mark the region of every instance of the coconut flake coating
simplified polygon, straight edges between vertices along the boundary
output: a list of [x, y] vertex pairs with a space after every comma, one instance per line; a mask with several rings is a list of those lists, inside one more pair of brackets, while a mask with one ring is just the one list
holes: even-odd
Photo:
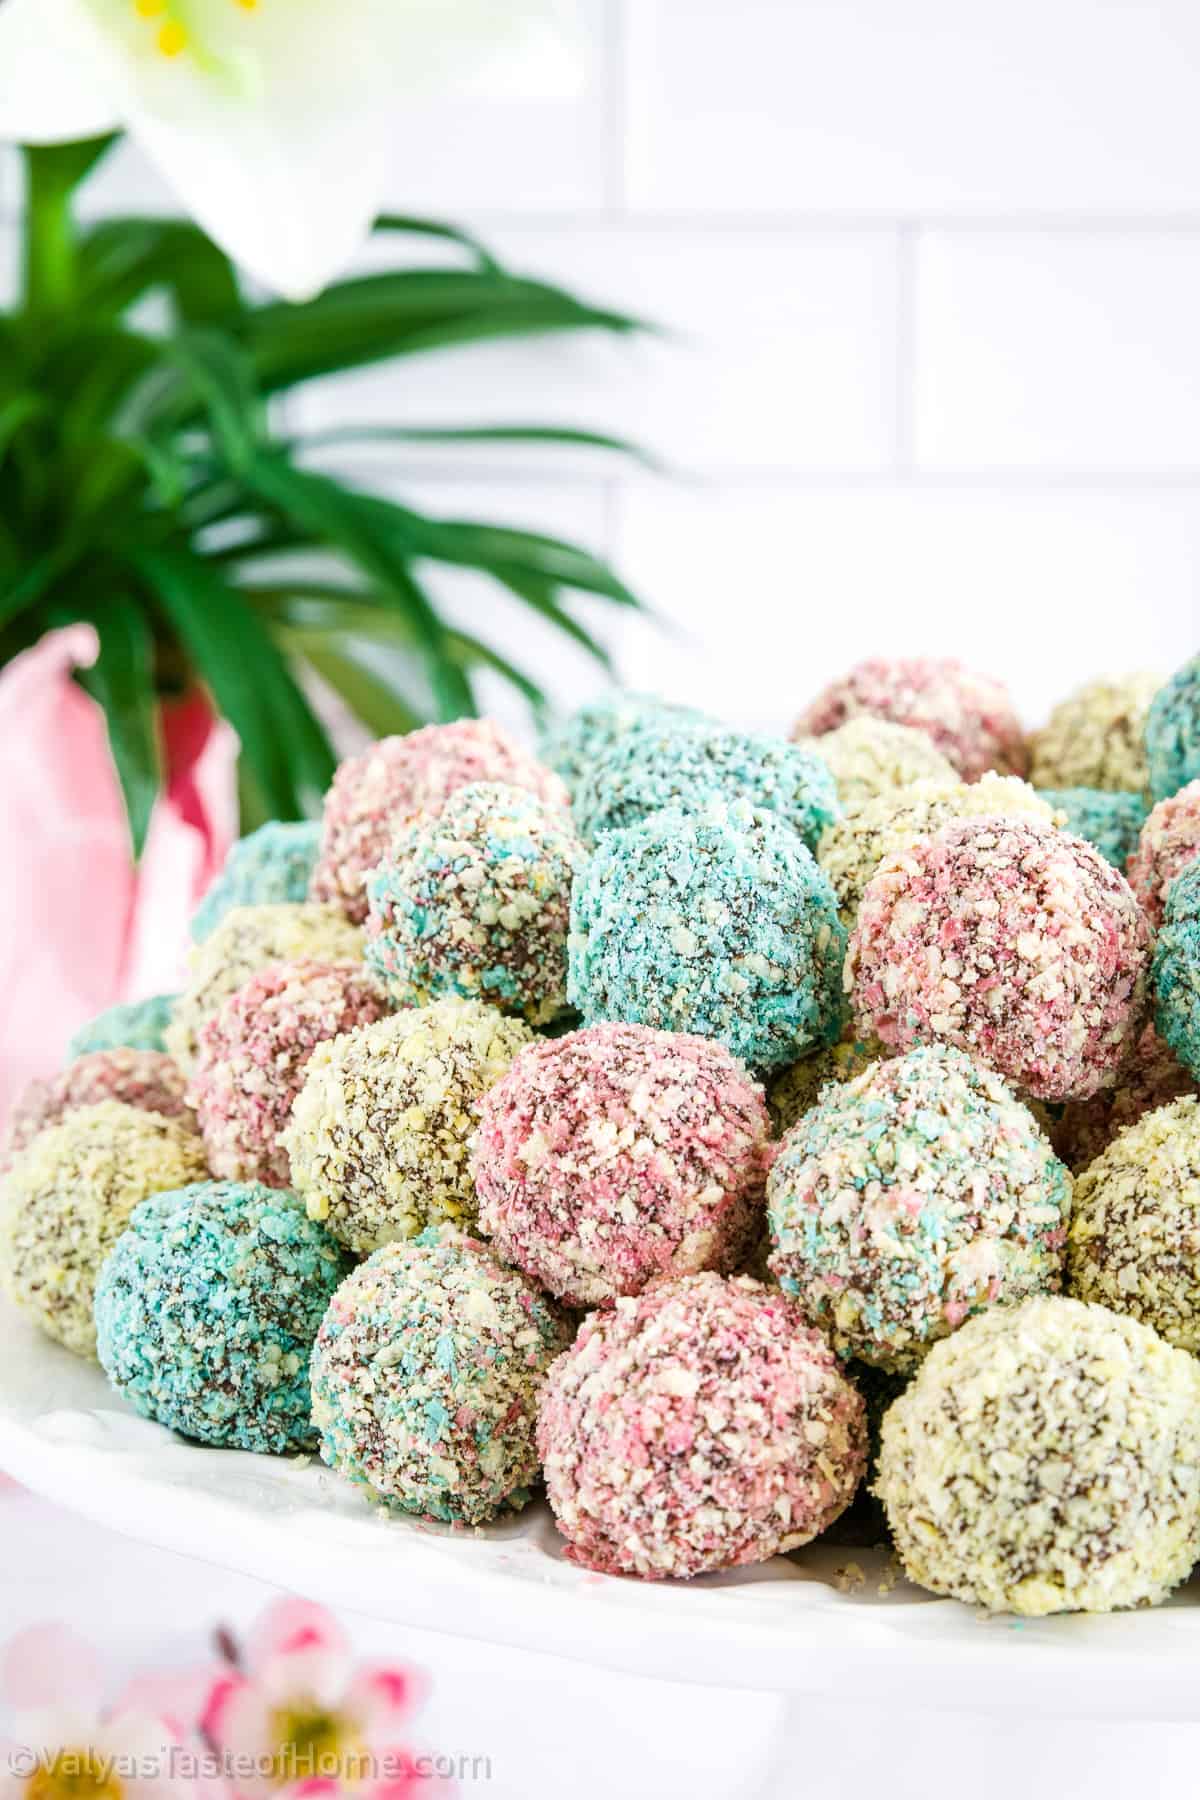
[[550, 1504], [572, 1560], [596, 1570], [650, 1578], [686, 1577], [758, 1562], [808, 1543], [848, 1506], [866, 1464], [865, 1406], [820, 1335], [806, 1328], [796, 1305], [784, 1295], [746, 1277], [726, 1278], [707, 1272], [656, 1285], [638, 1298], [623, 1298], [585, 1318], [574, 1344], [552, 1366], [539, 1413], [538, 1440]]
[[1111, 865], [1124, 872], [1129, 857], [1134, 850], [1149, 811], [1148, 803], [1141, 792], [1121, 792], [1078, 787], [1065, 789], [1039, 788], [1039, 795], [1054, 811], [1066, 831], [1093, 844]]
[[257, 1181], [281, 1188], [291, 1185], [290, 1161], [281, 1140], [313, 1050], [318, 1044], [384, 1017], [391, 1009], [386, 995], [364, 965], [302, 961], [272, 964], [252, 975], [202, 1028], [188, 1095], [196, 1110], [212, 1174], [233, 1180]]
[[793, 735], [820, 737], [864, 713], [922, 730], [968, 782], [991, 770], [1001, 774], [1026, 774], [1027, 754], [1022, 732], [1005, 686], [994, 678], [974, 673], [955, 660], [920, 658], [896, 659], [873, 658], [861, 662], [822, 691], [796, 723]]
[[168, 1049], [189, 1075], [198, 1052], [201, 1029], [254, 973], [272, 963], [302, 961], [362, 963], [364, 936], [334, 905], [279, 903], [231, 909], [207, 938], [190, 951], [187, 984], [175, 1003], [166, 1036]]
[[1046, 824], [1056, 823], [1054, 807], [1020, 778], [987, 773], [977, 781], [920, 781], [901, 793], [882, 794], [873, 800], [850, 803], [844, 818], [826, 829], [815, 852], [819, 863], [834, 886], [841, 918], [849, 931], [853, 928], [864, 891], [883, 859], [905, 849], [957, 819], [996, 816], [1033, 819]]
[[742, 801], [776, 814], [814, 849], [823, 829], [841, 814], [833, 778], [817, 752], [775, 737], [742, 733], [659, 714], [632, 728], [584, 772], [575, 794], [574, 815], [583, 842], [593, 845], [603, 833], [630, 826], [664, 808], [699, 811], [715, 800]]
[[1050, 826], [1007, 819], [963, 820], [885, 860], [866, 889], [846, 961], [846, 986], [852, 987], [857, 1031], [897, 1050], [938, 1039], [964, 1049], [1030, 1095], [1051, 1101], [1086, 1097], [1114, 1083], [1143, 1019], [1149, 940], [1149, 926], [1127, 883], [1093, 847]]
[[164, 994], [137, 1001], [114, 1005], [98, 1015], [77, 1031], [68, 1044], [66, 1059], [70, 1061], [97, 1051], [126, 1048], [163, 1052], [167, 1049], [166, 1034], [177, 995]]
[[280, 1455], [309, 1448], [317, 1437], [310, 1418], [309, 1364], [312, 1345], [326, 1306], [349, 1264], [322, 1228], [308, 1219], [295, 1194], [253, 1183], [204, 1182], [150, 1198], [139, 1206], [102, 1270], [95, 1299], [99, 1358], [114, 1387], [143, 1415], [200, 1442]]
[[774, 1247], [768, 1266], [812, 1326], [822, 1329], [840, 1355], [901, 1372], [914, 1368], [934, 1342], [989, 1305], [1014, 1301], [1059, 1287], [1072, 1180], [1031, 1115], [996, 1076], [950, 1045], [930, 1045], [876, 1064], [848, 1084], [833, 1086], [785, 1138], [768, 1180], [768, 1219]]
[[231, 848], [223, 867], [206, 892], [191, 922], [191, 936], [197, 943], [208, 937], [228, 911], [239, 906], [304, 902], [319, 850], [321, 826], [314, 821], [288, 822], [271, 821], [238, 841]]
[[1130, 884], [1154, 927], [1161, 923], [1169, 890], [1176, 877], [1200, 856], [1200, 778], [1154, 806], [1143, 826], [1136, 849], [1129, 859], [1127, 871]]
[[1178, 671], [1154, 696], [1147, 715], [1145, 737], [1152, 797], [1156, 800], [1167, 798], [1200, 776], [1200, 655]]
[[929, 780], [953, 782], [958, 778], [955, 767], [922, 730], [864, 713], [848, 719], [844, 724], [818, 738], [806, 737], [792, 740], [817, 753], [833, 775], [841, 805], [848, 806], [905, 789], [915, 782]]
[[1156, 940], [1152, 970], [1157, 1030], [1183, 1066], [1200, 1081], [1200, 861], [1189, 865], [1170, 887], [1163, 923]]
[[581, 707], [543, 737], [539, 745], [539, 759], [562, 778], [573, 797], [586, 770], [639, 725], [660, 717], [697, 724], [714, 723], [701, 711], [643, 694], [617, 691]]
[[847, 1038], [827, 1047], [784, 1069], [774, 1077], [767, 1090], [767, 1104], [777, 1136], [782, 1137], [817, 1103], [827, 1085], [848, 1083], [868, 1069], [885, 1054], [882, 1045]]
[[575, 872], [586, 855], [565, 813], [524, 790], [495, 784], [478, 784], [455, 790], [439, 811], [418, 815], [399, 831], [385, 860], [368, 879], [367, 959], [399, 1006], [412, 1006], [447, 997], [482, 1000], [536, 1023], [547, 1023], [565, 1007], [570, 892]]
[[76, 1059], [50, 1080], [31, 1082], [11, 1112], [6, 1132], [0, 1138], [0, 1173], [42, 1131], [78, 1109], [109, 1099], [169, 1118], [177, 1118], [194, 1130], [196, 1122], [185, 1099], [185, 1076], [171, 1058], [159, 1051], [118, 1048], [91, 1052]]
[[290, 1157], [294, 1185], [305, 1198], [311, 1216], [325, 1221], [336, 1238], [356, 1252], [369, 1252], [392, 1240], [416, 1236], [426, 1225], [449, 1221], [474, 1226], [477, 1209], [468, 1151], [483, 1094], [505, 1074], [514, 1057], [533, 1038], [529, 1027], [483, 1003], [450, 1001], [403, 1013], [316, 1046], [281, 1142]]
[[8, 1295], [51, 1337], [79, 1355], [95, 1357], [93, 1298], [100, 1265], [125, 1228], [134, 1208], [149, 1195], [196, 1180], [207, 1172], [200, 1138], [182, 1122], [109, 1099], [75, 1110], [39, 1134], [13, 1165], [0, 1191], [0, 1269]]
[[1193, 1093], [1149, 1112], [1119, 1134], [1079, 1177], [1068, 1245], [1068, 1287], [1080, 1299], [1100, 1302], [1153, 1328], [1170, 1343], [1193, 1353], [1200, 1351], [1200, 1101]]
[[1086, 1099], [1050, 1109], [1049, 1135], [1058, 1155], [1076, 1173], [1088, 1167], [1121, 1133], [1146, 1113], [1196, 1089], [1196, 1085], [1171, 1050], [1148, 1023], [1140, 1035], [1132, 1054], [1122, 1067], [1116, 1084]]
[[1030, 735], [1030, 781], [1039, 788], [1143, 792], [1149, 787], [1149, 773], [1145, 744], [1145, 728], [1150, 705], [1161, 684], [1161, 676], [1143, 671], [1113, 678], [1100, 678], [1086, 683], [1054, 708], [1046, 725]]
[[993, 1610], [1038, 1616], [1065, 1611], [1105, 1612], [1161, 1600], [1188, 1575], [1200, 1552], [1200, 1366], [1142, 1325], [1095, 1305], [1061, 1297], [1040, 1297], [1015, 1308], [992, 1308], [933, 1349], [914, 1381], [885, 1413], [877, 1485], [906, 1574], [924, 1588]]
[[478, 1525], [527, 1503], [538, 1469], [535, 1429], [538, 1399], [550, 1362], [571, 1340], [565, 1317], [524, 1276], [500, 1263], [487, 1247], [450, 1227], [431, 1228], [410, 1242], [388, 1244], [376, 1252], [341, 1285], [328, 1307], [313, 1353], [313, 1415], [325, 1463], [391, 1506], [423, 1516]]
[[473, 1156], [481, 1228], [502, 1255], [571, 1306], [583, 1307], [639, 1292], [653, 1279], [715, 1268], [728, 1273], [738, 1266], [761, 1232], [763, 1195], [770, 1156], [769, 1121], [761, 1088], [724, 1047], [703, 1038], [608, 1022], [525, 1048], [483, 1100]]
[[396, 830], [415, 813], [438, 809], [457, 788], [487, 781], [528, 790], [553, 807], [569, 810], [569, 794], [560, 777], [530, 756], [492, 719], [465, 719], [379, 740], [362, 754], [340, 763], [325, 801], [320, 854], [310, 886], [311, 899], [337, 903], [352, 921], [362, 923], [367, 915], [366, 877], [384, 859]]
[[572, 899], [568, 997], [589, 1025], [610, 1019], [715, 1038], [753, 1068], [779, 1067], [838, 1037], [842, 1014], [839, 972], [846, 942], [831, 888], [803, 843], [776, 816], [741, 803], [713, 802], [697, 814], [666, 810], [628, 829], [606, 835], [575, 883]]

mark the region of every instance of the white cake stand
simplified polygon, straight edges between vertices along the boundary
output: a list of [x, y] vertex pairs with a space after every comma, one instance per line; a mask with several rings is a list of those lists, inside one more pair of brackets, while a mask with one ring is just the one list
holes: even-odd
[[1104, 1618], [1063, 1617], [1037, 1622], [982, 1618], [963, 1605], [934, 1598], [890, 1575], [884, 1555], [821, 1545], [755, 1569], [683, 1584], [650, 1584], [589, 1574], [564, 1559], [551, 1517], [540, 1505], [510, 1523], [480, 1531], [456, 1531], [383, 1516], [317, 1463], [200, 1448], [134, 1416], [109, 1390], [101, 1371], [47, 1342], [4, 1302], [0, 1306], [0, 1467], [40, 1494], [126, 1536], [250, 1574], [334, 1606], [411, 1626], [561, 1656], [647, 1677], [783, 1693], [797, 1697], [791, 1731], [811, 1731], [813, 1696], [1042, 1718], [1200, 1721], [1200, 1585], [1193, 1583], [1164, 1608]]

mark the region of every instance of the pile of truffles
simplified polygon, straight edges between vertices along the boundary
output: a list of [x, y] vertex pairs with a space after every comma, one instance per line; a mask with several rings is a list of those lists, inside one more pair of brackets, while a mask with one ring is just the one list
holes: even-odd
[[14, 1303], [66, 1351], [96, 1359], [129, 1405], [189, 1440], [277, 1455], [313, 1450], [381, 1510], [476, 1528], [545, 1494], [571, 1560], [606, 1575], [684, 1579], [796, 1551], [833, 1526], [887, 1534], [910, 1580], [979, 1608], [1033, 1615], [1153, 1604], [1189, 1576], [1200, 1547], [1200, 657], [1165, 682], [1145, 673], [1088, 682], [1027, 737], [1002, 683], [949, 660], [872, 658], [827, 684], [784, 737], [740, 730], [648, 695], [612, 694], [559, 723], [535, 757], [492, 721], [465, 720], [386, 739], [339, 767], [319, 822], [269, 824], [239, 843], [198, 909], [179, 993], [118, 1005], [76, 1033], [64, 1067], [22, 1097], [0, 1142], [0, 1275]]

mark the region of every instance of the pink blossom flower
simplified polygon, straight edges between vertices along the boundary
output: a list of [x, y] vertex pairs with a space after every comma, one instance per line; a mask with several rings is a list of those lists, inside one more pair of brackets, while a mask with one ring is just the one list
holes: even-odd
[[325, 1800], [352, 1793], [356, 1800], [431, 1800], [438, 1791], [401, 1739], [401, 1731], [425, 1695], [425, 1680], [410, 1668], [388, 1663], [355, 1664], [345, 1635], [328, 1611], [309, 1602], [292, 1598], [269, 1607], [248, 1639], [240, 1667], [228, 1666], [213, 1683], [200, 1723], [238, 1800], [253, 1800], [281, 1792], [293, 1800]]
[[91, 1646], [63, 1627], [48, 1625], [23, 1632], [10, 1642], [0, 1660], [0, 1698], [15, 1717], [14, 1736], [0, 1742], [0, 1800], [145, 1800], [225, 1800], [225, 1787], [200, 1773], [202, 1750], [189, 1737], [202, 1687], [193, 1678], [164, 1676], [133, 1684], [110, 1706], [103, 1705], [104, 1678], [102, 1660]]

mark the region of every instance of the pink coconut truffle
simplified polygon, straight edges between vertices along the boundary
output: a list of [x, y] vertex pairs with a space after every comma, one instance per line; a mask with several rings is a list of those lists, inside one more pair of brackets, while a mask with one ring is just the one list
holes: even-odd
[[569, 794], [560, 777], [530, 756], [494, 720], [466, 719], [380, 740], [362, 754], [341, 762], [325, 800], [320, 854], [310, 884], [310, 898], [340, 904], [352, 922], [363, 923], [368, 913], [365, 878], [382, 860], [398, 827], [417, 812], [437, 810], [451, 793], [464, 786], [482, 782], [500, 783], [532, 792], [548, 803], [569, 811]]
[[280, 1140], [313, 1050], [322, 1042], [380, 1019], [390, 1010], [386, 994], [363, 965], [298, 961], [268, 965], [251, 976], [202, 1028], [188, 1096], [195, 1108], [213, 1175], [281, 1187], [291, 1186], [290, 1159]]
[[474, 1171], [482, 1228], [506, 1259], [571, 1305], [583, 1307], [639, 1292], [654, 1278], [741, 1266], [765, 1226], [764, 1197], [770, 1158], [770, 1123], [762, 1088], [725, 1047], [713, 1041], [634, 1024], [600, 1023], [553, 1041], [534, 1042], [518, 1054], [506, 1075], [484, 1096], [474, 1151]]
[[1127, 870], [1130, 883], [1155, 929], [1161, 924], [1168, 891], [1173, 881], [1188, 864], [1200, 857], [1200, 779], [1196, 779], [1155, 805], [1144, 822], [1136, 848], [1128, 859]]
[[685, 1577], [757, 1562], [805, 1544], [831, 1524], [850, 1502], [866, 1464], [865, 1407], [821, 1335], [805, 1326], [795, 1302], [753, 1280], [707, 1272], [660, 1284], [588, 1316], [574, 1344], [552, 1364], [540, 1402], [537, 1438], [550, 1503], [571, 1559], [593, 1569], [648, 1578]]
[[865, 713], [923, 731], [966, 781], [974, 781], [987, 771], [1024, 776], [1029, 760], [1022, 731], [1005, 686], [995, 679], [969, 671], [957, 660], [920, 658], [891, 659], [875, 658], [860, 662], [845, 675], [827, 686], [796, 721], [793, 738], [818, 737]]
[[1089, 844], [1041, 823], [1000, 817], [958, 821], [883, 861], [865, 891], [845, 964], [859, 1034], [900, 1050], [938, 1039], [958, 1045], [1037, 1099], [1082, 1099], [1113, 1083], [1143, 1021], [1150, 935], [1145, 917], [1125, 879]]
[[0, 1172], [8, 1168], [16, 1156], [42, 1131], [78, 1109], [111, 1100], [166, 1117], [179, 1119], [193, 1129], [195, 1123], [185, 1097], [186, 1077], [174, 1060], [164, 1052], [121, 1047], [90, 1052], [76, 1059], [51, 1080], [31, 1082], [12, 1111], [6, 1132], [0, 1140]]

